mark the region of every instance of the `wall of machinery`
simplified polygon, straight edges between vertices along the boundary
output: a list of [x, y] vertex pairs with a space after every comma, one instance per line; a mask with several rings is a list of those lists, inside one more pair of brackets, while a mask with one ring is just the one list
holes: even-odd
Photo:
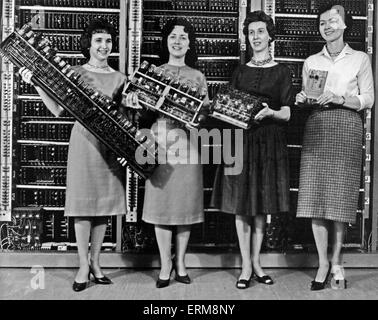
[[[58, 119], [47, 109], [32, 86], [23, 82], [18, 74], [18, 68], [5, 59], [2, 59], [1, 73], [3, 86], [7, 89], [2, 91], [1, 138], [1, 149], [6, 150], [1, 157], [1, 220], [0, 233], [1, 249], [6, 250], [22, 249], [27, 250], [45, 249], [50, 250], [68, 250], [76, 248], [72, 221], [64, 216], [67, 153], [70, 134], [75, 119], [67, 111]], [[55, 55], [63, 59], [70, 65], [82, 64], [86, 61], [80, 51], [80, 35], [88, 20], [98, 16], [106, 17], [115, 27], [118, 32], [120, 24], [120, 2], [104, 0], [89, 1], [85, 0], [48, 0], [44, 1], [24, 0], [5, 0], [3, 2], [2, 41], [12, 32], [30, 21], [32, 25], [32, 32], [41, 35], [50, 41]], [[104, 249], [114, 250], [116, 239], [116, 219], [112, 218], [109, 221], [104, 242]], [[114, 69], [119, 69], [119, 41], [117, 41], [109, 62]]]
[[[228, 82], [235, 67], [246, 60], [246, 45], [242, 30], [242, 24], [247, 12], [260, 7], [274, 18], [277, 30], [272, 52], [276, 61], [287, 64], [292, 72], [292, 77], [295, 93], [300, 91], [302, 66], [306, 57], [321, 50], [323, 43], [316, 24], [316, 15], [321, 4], [333, 2], [342, 4], [353, 17], [353, 28], [345, 40], [354, 48], [373, 55], [373, 0], [264, 0], [196, 0], [192, 1], [170, 0], [3, 0], [0, 41], [27, 22], [31, 22], [35, 33], [40, 33], [51, 41], [58, 56], [73, 65], [86, 62], [80, 51], [80, 35], [83, 28], [90, 19], [97, 16], [105, 17], [116, 27], [119, 35], [110, 63], [112, 67], [125, 72], [130, 79], [144, 61], [159, 66], [159, 53], [162, 27], [169, 18], [177, 16], [185, 17], [192, 23], [197, 32], [198, 69], [204, 73], [207, 79], [209, 96], [212, 100], [220, 88]], [[1, 59], [0, 186], [0, 250], [42, 250], [63, 251], [76, 249], [73, 222], [64, 216], [66, 166], [69, 138], [74, 119], [68, 112], [57, 119], [48, 111], [33, 88], [22, 81], [15, 66], [6, 59]], [[315, 247], [309, 222], [295, 218], [299, 175], [299, 165], [304, 124], [308, 114], [293, 107], [291, 120], [287, 128], [290, 165], [291, 212], [284, 216], [269, 216], [264, 243], [265, 252], [311, 251]], [[153, 226], [144, 223], [140, 220], [143, 207], [144, 182], [135, 171], [128, 167], [126, 186], [128, 209], [126, 217], [109, 219], [103, 250], [129, 252], [157, 252]], [[193, 226], [189, 247], [192, 252], [229, 252], [238, 248], [233, 216], [221, 213], [209, 206], [216, 165], [203, 165], [204, 175], [205, 223]], [[356, 224], [348, 226], [345, 242], [346, 247], [356, 249], [371, 249], [370, 177], [371, 173], [371, 112], [367, 111], [363, 115], [365, 127], [365, 138], [363, 151], [365, 159], [362, 170], [359, 205]], [[221, 122], [214, 118], [207, 122], [207, 127], [222, 127]], [[206, 145], [212, 155], [213, 141]]]
[[[138, 44], [131, 46], [136, 49], [130, 53], [129, 69], [130, 75], [144, 59], [159, 66], [158, 56], [160, 36], [159, 31], [169, 17], [180, 15], [191, 21], [197, 31], [197, 46], [200, 56], [197, 68], [206, 74], [209, 85], [209, 95], [211, 100], [222, 85], [228, 81], [236, 64], [244, 61], [246, 54], [245, 40], [241, 28], [245, 15], [243, 11], [246, 5], [246, 12], [258, 9], [262, 9], [274, 18], [276, 26], [276, 40], [271, 50], [276, 61], [287, 64], [292, 72], [292, 78], [295, 94], [300, 91], [302, 67], [305, 58], [321, 50], [323, 45], [316, 22], [316, 16], [321, 5], [332, 2], [327, 0], [272, 1], [213, 1], [142, 1], [135, 1], [134, 19], [134, 33], [138, 34]], [[308, 114], [293, 107], [292, 118], [287, 129], [289, 147], [291, 182], [291, 211], [289, 215], [283, 216], [273, 215], [268, 217], [264, 247], [266, 251], [313, 250], [314, 246], [310, 223], [301, 219], [295, 219], [298, 187], [301, 147], [304, 125]], [[209, 202], [215, 170], [215, 165], [204, 165], [205, 223], [194, 227], [189, 246], [194, 250], [209, 247], [233, 249], [237, 246], [233, 218], [209, 207]], [[356, 224], [348, 226], [344, 247], [355, 249], [369, 249], [371, 238], [371, 227], [369, 223], [370, 185], [371, 114], [368, 110], [363, 116], [365, 125], [365, 138], [363, 150], [365, 157], [361, 179], [359, 205]], [[353, 17], [353, 27], [346, 38], [347, 42], [354, 48], [372, 54], [373, 9], [372, 1], [332, 1], [342, 4]], [[153, 230], [140, 221], [135, 227], [140, 241], [140, 248], [147, 248], [143, 243], [153, 243]], [[143, 185], [139, 183], [138, 213], [140, 217], [143, 204]], [[207, 126], [220, 127], [219, 123], [214, 118]]]

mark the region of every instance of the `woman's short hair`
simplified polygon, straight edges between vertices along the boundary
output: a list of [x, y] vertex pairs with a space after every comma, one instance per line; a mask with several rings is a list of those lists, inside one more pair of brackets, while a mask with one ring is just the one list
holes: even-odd
[[254, 11], [250, 13], [248, 13], [244, 21], [243, 26], [243, 33], [247, 38], [248, 40], [248, 26], [253, 22], [257, 22], [261, 21], [266, 23], [267, 30], [269, 35], [271, 39], [270, 42], [273, 42], [275, 38], [275, 34], [276, 32], [274, 22], [272, 18], [263, 11], [259, 10], [258, 11]]
[[101, 18], [97, 18], [90, 21], [81, 36], [80, 42], [81, 46], [81, 51], [84, 56], [89, 59], [90, 58], [90, 54], [89, 50], [91, 46], [92, 35], [98, 33], [106, 33], [110, 34], [112, 39], [113, 45], [116, 43], [116, 33], [114, 27], [106, 20]]
[[[344, 18], [344, 22], [347, 28], [345, 29], [344, 34], [347, 35], [351, 29], [353, 24], [353, 20], [352, 16], [348, 13], [346, 11], [344, 7], [340, 5], [340, 6], [344, 8], [345, 17]], [[319, 12], [317, 16], [317, 25], [319, 28], [320, 24], [320, 19], [321, 15], [330, 10], [333, 9], [336, 4], [329, 4], [319, 7]]]
[[196, 38], [195, 31], [193, 27], [186, 19], [182, 18], [173, 18], [167, 22], [164, 26], [162, 30], [162, 39], [161, 44], [160, 57], [161, 63], [167, 63], [169, 60], [169, 52], [168, 48], [167, 41], [169, 35], [173, 30], [175, 26], [183, 26], [186, 33], [188, 33], [189, 41], [189, 49], [185, 56], [185, 64], [191, 67], [195, 67], [196, 61], [197, 63], [198, 57], [196, 51]]

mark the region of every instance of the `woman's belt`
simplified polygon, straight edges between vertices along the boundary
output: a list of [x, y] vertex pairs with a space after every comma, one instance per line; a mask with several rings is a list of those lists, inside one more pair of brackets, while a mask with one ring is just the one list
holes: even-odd
[[312, 107], [314, 110], [315, 111], [319, 111], [336, 110], [346, 110], [358, 113], [358, 111], [341, 105], [330, 103], [329, 104], [321, 105], [317, 104], [313, 104]]

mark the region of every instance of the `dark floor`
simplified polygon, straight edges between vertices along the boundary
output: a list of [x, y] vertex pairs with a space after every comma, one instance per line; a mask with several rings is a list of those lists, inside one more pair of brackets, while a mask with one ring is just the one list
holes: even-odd
[[88, 289], [78, 293], [74, 292], [71, 287], [77, 269], [50, 269], [38, 270], [22, 268], [0, 268], [0, 300], [7, 300], [57, 300], [88, 300], [96, 299], [105, 300], [374, 300], [378, 299], [378, 269], [347, 269], [346, 273], [349, 286], [348, 290], [334, 290], [330, 288], [317, 292], [309, 291], [309, 285], [315, 274], [316, 269], [266, 269], [266, 272], [272, 276], [276, 283], [270, 287], [252, 280], [250, 288], [241, 290], [235, 288], [235, 282], [240, 270], [236, 269], [189, 269], [189, 273], [193, 281], [189, 286], [172, 280], [170, 286], [162, 289], [155, 288], [155, 281], [158, 275], [158, 269], [137, 270], [133, 269], [104, 269], [104, 273], [112, 279], [114, 284], [107, 286], [96, 285], [92, 282]]

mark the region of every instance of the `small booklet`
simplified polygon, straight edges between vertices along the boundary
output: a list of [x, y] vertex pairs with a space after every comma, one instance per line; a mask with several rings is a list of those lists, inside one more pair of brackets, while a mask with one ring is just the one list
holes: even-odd
[[329, 71], [309, 69], [309, 76], [307, 80], [306, 86], [306, 90], [305, 91], [309, 100], [312, 101], [316, 100], [324, 91], [326, 81], [328, 72]]

